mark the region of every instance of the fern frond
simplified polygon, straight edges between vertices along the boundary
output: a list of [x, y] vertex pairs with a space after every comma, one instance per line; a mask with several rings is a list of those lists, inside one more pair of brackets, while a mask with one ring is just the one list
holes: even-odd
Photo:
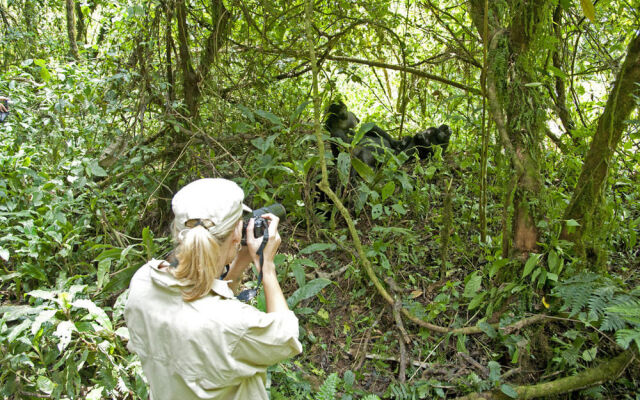
[[321, 386], [317, 395], [316, 400], [334, 400], [336, 397], [337, 386], [340, 380], [340, 379], [335, 371], [327, 377], [325, 381]]
[[623, 319], [617, 314], [611, 313], [605, 314], [605, 316], [601, 324], [600, 329], [603, 331], [617, 331], [621, 329], [625, 328], [626, 325]]
[[595, 290], [590, 297], [588, 301], [589, 315], [590, 320], [597, 320], [601, 319], [604, 314], [605, 309], [610, 303], [613, 298], [616, 288], [611, 286], [605, 286]]
[[629, 301], [620, 303], [612, 306], [607, 307], [607, 311], [618, 315], [628, 323], [636, 325], [640, 325], [640, 299], [629, 299]]
[[629, 348], [629, 347], [633, 341], [640, 351], [640, 329], [636, 328], [637, 329], [622, 329], [617, 331], [615, 337], [616, 337], [616, 341], [621, 347], [625, 349]]

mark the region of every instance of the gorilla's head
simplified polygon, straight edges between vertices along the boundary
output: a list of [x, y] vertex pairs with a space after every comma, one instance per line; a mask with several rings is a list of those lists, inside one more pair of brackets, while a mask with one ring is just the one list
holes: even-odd
[[352, 112], [348, 111], [347, 107], [342, 101], [338, 101], [331, 104], [327, 109], [325, 113], [326, 118], [325, 125], [328, 131], [332, 132], [337, 129], [343, 131], [347, 131], [356, 127], [360, 121]]

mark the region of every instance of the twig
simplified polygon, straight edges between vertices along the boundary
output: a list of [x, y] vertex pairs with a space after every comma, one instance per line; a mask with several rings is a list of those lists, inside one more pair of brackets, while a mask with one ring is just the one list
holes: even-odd
[[[422, 365], [427, 365], [426, 362], [435, 352], [436, 350], [445, 339], [444, 336], [431, 351], [422, 362], [413, 362], [413, 365], [419, 368], [426, 368]], [[409, 382], [410, 381], [414, 378], [418, 371], [418, 369], [417, 368], [413, 375], [409, 378]]]
[[165, 180], [173, 169], [179, 160], [180, 160], [191, 143], [194, 138], [190, 138], [189, 140], [182, 149], [180, 153], [176, 158], [163, 177], [160, 182], [154, 190], [149, 196], [141, 215], [144, 215], [149, 204], [151, 200], [157, 191], [162, 185]]
[[358, 371], [363, 365], [364, 361], [367, 357], [366, 352], [373, 328], [377, 325], [384, 311], [383, 307], [376, 319], [367, 331], [365, 338], [365, 340], [361, 346], [359, 346], [355, 356], [353, 358], [357, 360], [360, 353], [360, 349], [362, 346], [362, 353], [366, 355], [359, 360], [358, 360], [356, 365], [353, 370]]
[[470, 356], [468, 354], [461, 352], [457, 352], [457, 356], [465, 361], [471, 365], [486, 379], [489, 377], [489, 372], [487, 368], [482, 365]]

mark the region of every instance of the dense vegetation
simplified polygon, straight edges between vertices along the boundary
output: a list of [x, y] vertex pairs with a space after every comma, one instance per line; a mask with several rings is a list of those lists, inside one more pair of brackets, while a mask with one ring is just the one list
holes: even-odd
[[[0, 96], [10, 97], [8, 118], [0, 126], [0, 259], [0, 349], [0, 395], [6, 398], [147, 399], [148, 391], [139, 360], [125, 349], [128, 335], [122, 316], [130, 276], [149, 258], [163, 258], [171, 249], [168, 231], [171, 195], [183, 184], [200, 177], [227, 177], [239, 182], [253, 208], [280, 201], [289, 212], [281, 227], [283, 242], [277, 261], [281, 283], [300, 322], [304, 354], [269, 370], [271, 399], [436, 398], [638, 398], [640, 337], [640, 117], [640, 5], [637, 0], [353, 1], [119, 0], [0, 0]], [[361, 138], [367, 122], [374, 122], [398, 139], [446, 122], [454, 131], [448, 149], [425, 161], [386, 152], [372, 169], [357, 160], [358, 140], [338, 145], [338, 158], [329, 151], [330, 138], [322, 126], [324, 108], [340, 98], [362, 121], [355, 135]]]

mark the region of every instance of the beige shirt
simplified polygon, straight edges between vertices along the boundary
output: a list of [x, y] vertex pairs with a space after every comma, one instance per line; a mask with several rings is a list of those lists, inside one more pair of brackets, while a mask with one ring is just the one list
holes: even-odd
[[216, 280], [209, 295], [191, 302], [183, 302], [181, 288], [185, 285], [167, 271], [168, 267], [158, 268], [164, 261], [152, 260], [137, 271], [130, 284], [130, 291], [125, 310], [125, 316], [130, 335], [129, 350], [138, 354], [151, 389], [151, 398], [155, 400], [179, 400], [202, 399], [247, 400], [268, 399], [265, 387], [267, 367], [300, 353], [302, 348], [298, 338], [298, 320], [292, 311], [265, 313], [234, 298], [233, 294], [226, 281]]

